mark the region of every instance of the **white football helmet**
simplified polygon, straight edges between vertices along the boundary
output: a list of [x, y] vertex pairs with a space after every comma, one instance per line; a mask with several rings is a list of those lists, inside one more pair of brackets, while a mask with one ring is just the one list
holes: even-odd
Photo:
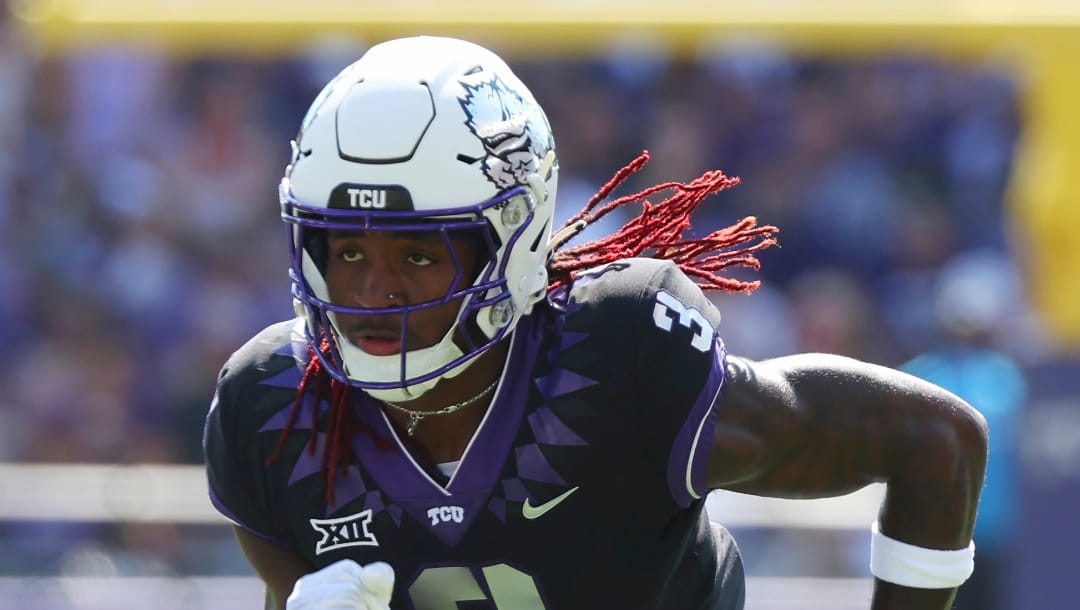
[[[414, 37], [377, 44], [328, 83], [310, 107], [292, 146], [292, 160], [279, 187], [283, 219], [290, 224], [292, 290], [299, 314], [306, 320], [308, 340], [333, 378], [354, 385], [383, 400], [407, 400], [421, 395], [443, 378], [458, 374], [485, 350], [505, 337], [545, 293], [548, 283], [546, 265], [558, 174], [553, 137], [546, 116], [527, 88], [495, 53], [469, 42], [441, 37]], [[326, 229], [438, 231], [475, 230], [487, 248], [486, 259], [473, 283], [433, 301], [379, 309], [349, 307], [330, 303], [324, 275]], [[461, 298], [462, 302], [454, 325], [438, 343], [386, 356], [368, 354], [344, 338], [336, 322], [336, 314], [401, 315], [403, 337], [410, 312]], [[317, 347], [325, 339], [331, 343], [330, 354], [323, 355]]]

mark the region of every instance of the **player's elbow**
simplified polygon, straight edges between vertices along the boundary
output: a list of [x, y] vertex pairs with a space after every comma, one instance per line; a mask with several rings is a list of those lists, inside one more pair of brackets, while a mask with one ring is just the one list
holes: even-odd
[[958, 398], [949, 410], [949, 421], [954, 431], [954, 435], [959, 448], [960, 459], [967, 464], [969, 468], [976, 471], [981, 484], [988, 456], [989, 440], [989, 426], [984, 416], [978, 410]]
[[936, 470], [962, 488], [966, 488], [976, 498], [982, 486], [988, 454], [989, 429], [985, 418], [973, 407], [959, 398], [950, 396], [948, 400], [935, 401], [933, 416], [924, 421], [913, 450], [921, 454], [921, 458], [915, 460], [922, 470], [927, 467]]

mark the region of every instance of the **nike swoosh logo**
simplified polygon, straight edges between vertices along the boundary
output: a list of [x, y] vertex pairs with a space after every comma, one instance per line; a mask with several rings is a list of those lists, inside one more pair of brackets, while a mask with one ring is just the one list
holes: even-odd
[[530, 503], [530, 499], [526, 498], [522, 506], [522, 513], [525, 518], [530, 520], [537, 519], [568, 498], [572, 494], [577, 491], [580, 487], [575, 487], [570, 489], [558, 496], [538, 506], [534, 506]]

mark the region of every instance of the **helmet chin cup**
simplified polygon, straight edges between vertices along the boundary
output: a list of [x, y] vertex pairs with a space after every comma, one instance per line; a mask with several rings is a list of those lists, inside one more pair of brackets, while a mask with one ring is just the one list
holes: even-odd
[[[455, 376], [466, 368], [473, 360], [462, 360], [464, 354], [447, 336], [435, 346], [393, 355], [379, 356], [369, 354], [341, 338], [337, 342], [341, 355], [345, 374], [350, 380], [378, 378], [401, 378], [402, 358], [406, 364], [406, 382], [399, 386], [383, 384], [381, 388], [365, 383], [362, 387], [367, 393], [380, 400], [403, 401], [417, 398], [433, 388], [441, 379]], [[423, 371], [442, 370], [441, 374], [424, 378]], [[459, 362], [455, 365], [447, 367], [447, 362]]]
[[[503, 339], [545, 294], [547, 254], [559, 172], [554, 141], [545, 114], [531, 93], [499, 56], [473, 43], [442, 37], [413, 37], [378, 44], [331, 80], [310, 106], [292, 147], [293, 156], [280, 186], [282, 217], [289, 226], [294, 292], [313, 347], [328, 338], [329, 353], [320, 358], [335, 378], [386, 400], [405, 400], [422, 395], [443, 379], [459, 374], [487, 349]], [[466, 229], [480, 236], [487, 259], [470, 284], [436, 302], [412, 303], [378, 312], [331, 304], [320, 264], [318, 231], [360, 229], [369, 230], [427, 230], [447, 234]], [[454, 323], [436, 345], [385, 356], [372, 356], [344, 339], [335, 315], [409, 315], [416, 310], [461, 300]], [[457, 270], [470, 276], [475, 270]]]

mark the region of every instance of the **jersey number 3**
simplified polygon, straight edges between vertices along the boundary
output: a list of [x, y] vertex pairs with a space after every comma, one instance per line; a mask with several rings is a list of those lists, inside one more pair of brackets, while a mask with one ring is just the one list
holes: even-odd
[[706, 352], [710, 349], [713, 339], [713, 328], [698, 310], [684, 306], [681, 302], [668, 292], [661, 290], [656, 294], [656, 301], [653, 311], [653, 320], [657, 327], [665, 331], [671, 332], [674, 322], [694, 332], [693, 333], [690, 345], [701, 352]]

